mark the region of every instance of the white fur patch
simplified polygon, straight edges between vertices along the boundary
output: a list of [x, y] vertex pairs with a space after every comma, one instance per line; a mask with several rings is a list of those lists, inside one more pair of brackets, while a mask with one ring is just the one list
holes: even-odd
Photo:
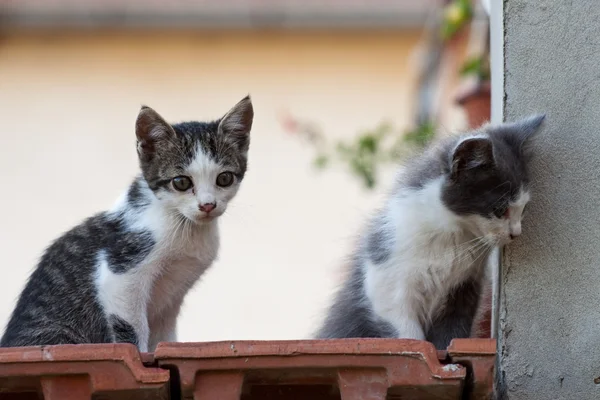
[[[492, 244], [484, 237], [484, 232], [477, 234], [466, 228], [464, 218], [457, 215], [446, 208], [441, 199], [441, 190], [444, 178], [440, 178], [429, 183], [420, 190], [407, 189], [392, 197], [386, 207], [386, 218], [393, 226], [395, 233], [395, 245], [391, 254], [384, 263], [376, 265], [369, 261], [365, 261], [365, 288], [374, 312], [382, 319], [392, 324], [397, 329], [399, 338], [425, 339], [425, 333], [434, 314], [444, 302], [449, 291], [470, 276], [475, 268], [484, 268]], [[519, 200], [519, 208], [521, 205], [525, 200]]]
[[[210, 215], [220, 216], [237, 190], [237, 181], [232, 187], [223, 189], [216, 186], [216, 177], [224, 168], [198, 150], [197, 156], [185, 171], [194, 181], [194, 189], [184, 193], [176, 192], [162, 192], [159, 200], [147, 187], [142, 187], [151, 203], [142, 210], [129, 207], [125, 197], [119, 200], [110, 212], [114, 215], [123, 214], [128, 230], [151, 232], [156, 243], [149, 255], [137, 265], [125, 272], [117, 274], [111, 271], [105, 254], [102, 250], [97, 256], [95, 282], [99, 299], [107, 316], [114, 314], [122, 318], [133, 326], [138, 337], [140, 351], [152, 351], [159, 341], [176, 341], [176, 321], [185, 295], [217, 257], [219, 245], [218, 225], [214, 218], [204, 221], [198, 207], [200, 202], [214, 199], [218, 207]], [[190, 220], [184, 221], [175, 211], [186, 216]]]
[[135, 269], [123, 274], [116, 274], [111, 271], [104, 251], [99, 251], [97, 258], [97, 266], [95, 280], [98, 295], [98, 299], [104, 310], [106, 316], [115, 315], [126, 321], [133, 326], [138, 337], [140, 351], [148, 351], [148, 343], [149, 330], [146, 315], [145, 296], [147, 296], [149, 283], [148, 276]]
[[521, 190], [516, 200], [509, 205], [509, 226], [508, 230], [510, 235], [514, 237], [519, 236], [522, 232], [522, 228], [521, 223], [523, 216], [523, 210], [530, 200], [530, 193], [522, 189]]

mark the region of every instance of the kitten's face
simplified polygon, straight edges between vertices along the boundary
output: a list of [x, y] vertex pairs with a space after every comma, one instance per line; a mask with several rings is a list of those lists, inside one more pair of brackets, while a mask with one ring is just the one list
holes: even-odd
[[188, 162], [174, 163], [165, 167], [161, 174], [166, 183], [161, 189], [155, 191], [157, 198], [163, 202], [166, 208], [184, 216], [189, 220], [200, 223], [211, 221], [224, 213], [230, 200], [234, 197], [237, 192], [243, 176], [244, 172], [239, 163], [228, 162], [226, 158], [212, 156], [202, 145], [198, 144]]
[[536, 116], [519, 122], [490, 128], [479, 134], [465, 137], [452, 147], [448, 159], [447, 179], [442, 194], [442, 200], [447, 207], [459, 216], [465, 227], [475, 235], [484, 239], [486, 243], [504, 245], [521, 234], [521, 223], [525, 209], [530, 199], [529, 182], [527, 166], [531, 153], [528, 147], [528, 141], [537, 131], [544, 117]]
[[521, 234], [522, 230], [521, 224], [527, 204], [530, 199], [530, 194], [526, 187], [521, 187], [517, 194], [509, 197], [507, 200], [499, 200], [502, 204], [491, 216], [474, 214], [468, 215], [464, 217], [464, 224], [468, 226], [472, 233], [479, 237], [483, 237], [486, 243], [497, 245], [505, 245]]
[[247, 97], [234, 106], [221, 120], [209, 123], [192, 122], [169, 125], [153, 110], [147, 107], [142, 108], [136, 124], [136, 130], [138, 141], [138, 151], [142, 172], [149, 186], [168, 211], [199, 224], [212, 221], [224, 213], [230, 200], [235, 196], [246, 171], [249, 136], [253, 118], [253, 110], [251, 100]]

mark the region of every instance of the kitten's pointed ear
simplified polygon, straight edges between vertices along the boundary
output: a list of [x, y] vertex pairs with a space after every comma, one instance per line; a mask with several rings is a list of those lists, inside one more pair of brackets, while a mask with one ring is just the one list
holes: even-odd
[[477, 168], [493, 166], [494, 164], [493, 147], [491, 141], [486, 138], [474, 137], [462, 140], [456, 147], [452, 155], [451, 174], [453, 178], [457, 177], [463, 172]]
[[254, 114], [253, 107], [250, 96], [248, 95], [240, 101], [221, 118], [218, 128], [219, 134], [228, 135], [242, 148], [247, 148], [249, 141], [249, 135], [252, 127]]
[[544, 114], [539, 114], [535, 115], [532, 115], [517, 121], [509, 123], [504, 124], [505, 128], [506, 128], [514, 132], [521, 140], [523, 142], [532, 137], [538, 132], [541, 125], [545, 119], [546, 115]]
[[542, 124], [545, 119], [545, 114], [536, 114], [538, 115], [533, 115], [514, 122], [505, 123], [495, 128], [492, 128], [492, 133], [496, 131], [505, 138], [505, 141], [514, 148], [520, 152], [527, 151], [527, 142], [539, 132]]
[[147, 106], [142, 106], [138, 115], [136, 122], [136, 132], [138, 153], [141, 158], [145, 160], [150, 160], [156, 151], [156, 144], [162, 141], [166, 141], [176, 136], [175, 132], [171, 126], [154, 110]]

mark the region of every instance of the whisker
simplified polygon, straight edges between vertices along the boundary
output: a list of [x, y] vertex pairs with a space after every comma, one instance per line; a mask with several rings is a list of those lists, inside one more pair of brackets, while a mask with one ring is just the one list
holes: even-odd
[[454, 263], [456, 261], [460, 261], [460, 262], [464, 261], [469, 254], [473, 254], [473, 252], [478, 251], [482, 247], [483, 247], [487, 244], [483, 237], [477, 237], [473, 239], [459, 245], [457, 249], [458, 250], [455, 254], [450, 263]]

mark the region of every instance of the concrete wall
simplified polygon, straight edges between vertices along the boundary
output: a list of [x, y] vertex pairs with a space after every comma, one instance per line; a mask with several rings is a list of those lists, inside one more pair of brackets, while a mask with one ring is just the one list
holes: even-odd
[[503, 292], [500, 313], [500, 330], [501, 372], [509, 399], [595, 399], [600, 397], [600, 386], [593, 382], [600, 374], [600, 170], [600, 18], [600, 10], [596, 0], [552, 1], [504, 0], [505, 119], [512, 119], [531, 112], [547, 111], [547, 124], [536, 144], [537, 157], [532, 167], [533, 199], [524, 223], [524, 237], [505, 250], [502, 275]]
[[2, 118], [0, 158], [3, 191], [0, 197], [0, 327], [4, 325], [28, 274], [49, 242], [88, 215], [109, 207], [137, 172], [133, 125], [141, 103], [149, 104], [170, 121], [218, 118], [249, 91], [253, 96], [256, 116], [252, 136], [249, 171], [240, 192], [221, 222], [223, 240], [220, 258], [186, 300], [179, 327], [181, 341], [229, 339], [287, 339], [307, 337], [313, 331], [330, 296], [361, 224], [377, 205], [377, 194], [365, 192], [346, 172], [338, 169], [320, 175], [310, 168], [314, 154], [309, 147], [284, 132], [278, 123], [279, 112], [287, 110], [320, 124], [330, 136], [349, 137], [386, 119], [401, 127], [412, 123], [413, 53], [421, 35], [415, 31], [392, 32], [294, 33], [241, 31], [232, 33], [137, 33], [103, 32], [8, 35], [0, 43], [0, 106]]

